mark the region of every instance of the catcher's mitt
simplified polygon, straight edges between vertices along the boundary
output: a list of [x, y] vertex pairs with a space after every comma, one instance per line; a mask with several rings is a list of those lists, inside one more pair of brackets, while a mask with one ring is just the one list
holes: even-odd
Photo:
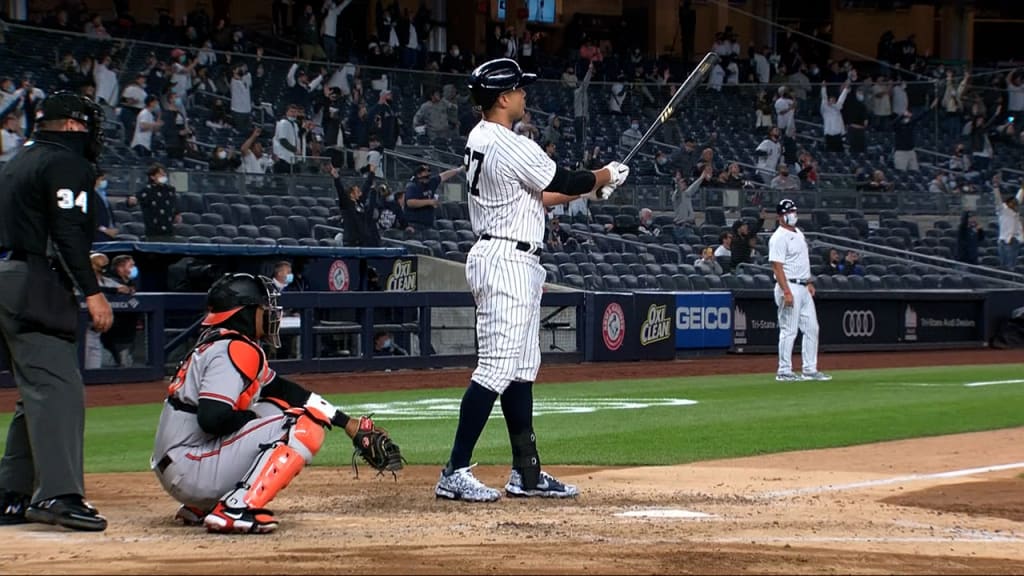
[[378, 476], [390, 471], [397, 481], [397, 472], [403, 468], [405, 461], [401, 454], [399, 446], [392, 441], [387, 431], [376, 426], [370, 416], [362, 416], [359, 421], [358, 431], [353, 438], [354, 451], [352, 457], [352, 467], [358, 479], [357, 456], [361, 457], [366, 463], [377, 471]]

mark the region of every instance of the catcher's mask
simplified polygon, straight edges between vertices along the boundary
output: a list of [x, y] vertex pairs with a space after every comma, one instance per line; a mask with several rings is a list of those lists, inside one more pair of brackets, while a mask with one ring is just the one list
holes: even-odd
[[[213, 284], [208, 293], [207, 300], [208, 313], [201, 324], [205, 326], [215, 326], [227, 323], [242, 311], [250, 309], [254, 312], [257, 307], [264, 309], [263, 324], [264, 339], [275, 348], [280, 347], [280, 337], [279, 332], [282, 315], [282, 308], [278, 303], [279, 293], [271, 280], [264, 276], [256, 276], [246, 273], [235, 273], [226, 275]], [[255, 325], [251, 321], [248, 330], [250, 336], [255, 336]]]

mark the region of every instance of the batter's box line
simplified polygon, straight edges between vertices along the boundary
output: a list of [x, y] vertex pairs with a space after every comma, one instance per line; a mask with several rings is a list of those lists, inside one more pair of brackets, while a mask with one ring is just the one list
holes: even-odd
[[778, 491], [771, 491], [762, 493], [756, 498], [761, 499], [776, 499], [864, 489], [897, 484], [931, 480], [956, 478], [1024, 468], [1024, 462], [1012, 463], [926, 474], [912, 474], [844, 484], [826, 485]]

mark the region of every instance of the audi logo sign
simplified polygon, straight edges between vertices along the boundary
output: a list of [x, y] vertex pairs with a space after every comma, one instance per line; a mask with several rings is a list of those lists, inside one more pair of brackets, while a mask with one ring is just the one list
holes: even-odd
[[846, 310], [843, 315], [842, 320], [842, 328], [845, 336], [851, 338], [869, 338], [874, 335], [876, 326], [875, 317], [872, 311], [868, 310]]

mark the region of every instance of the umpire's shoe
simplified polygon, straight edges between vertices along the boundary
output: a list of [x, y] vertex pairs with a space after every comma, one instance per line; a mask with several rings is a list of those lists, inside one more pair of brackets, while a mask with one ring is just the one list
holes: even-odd
[[264, 534], [274, 532], [278, 527], [278, 522], [271, 511], [266, 509], [240, 508], [229, 508], [221, 501], [205, 518], [203, 522], [208, 532], [215, 533], [229, 533], [233, 534], [246, 533]]
[[514, 468], [510, 475], [509, 480], [505, 487], [506, 493], [511, 497], [571, 498], [576, 496], [580, 493], [575, 485], [564, 484], [545, 472], [541, 471], [539, 480], [536, 489], [529, 490], [524, 487], [521, 474]]
[[26, 516], [26, 511], [30, 502], [30, 497], [26, 495], [15, 492], [4, 490], [0, 490], [0, 525], [14, 525], [28, 523]]
[[500, 498], [500, 492], [485, 485], [473, 475], [472, 469], [475, 465], [457, 469], [451, 471], [443, 470], [435, 489], [435, 494], [437, 498], [475, 502], [494, 502]]
[[65, 495], [31, 504], [25, 512], [25, 516], [28, 521], [61, 526], [76, 530], [89, 531], [104, 531], [107, 526], [107, 519], [79, 495]]

